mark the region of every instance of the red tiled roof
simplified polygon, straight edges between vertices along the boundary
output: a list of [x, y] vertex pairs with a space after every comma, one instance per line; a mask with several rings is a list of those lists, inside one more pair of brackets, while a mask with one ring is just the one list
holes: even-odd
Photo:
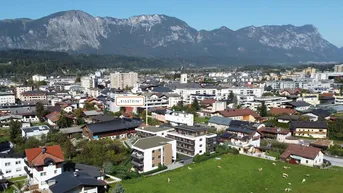
[[26, 149], [25, 152], [29, 166], [40, 166], [45, 165], [45, 162], [48, 158], [52, 160], [56, 163], [60, 163], [64, 161], [64, 156], [62, 151], [60, 145], [55, 145], [53, 146], [45, 146], [46, 150], [43, 154], [43, 149], [42, 147], [36, 148]]
[[214, 99], [205, 99], [201, 101], [201, 104], [212, 104], [216, 102], [216, 100]]
[[260, 115], [253, 111], [254, 110], [248, 109], [232, 109], [234, 110], [230, 110], [218, 111], [218, 113], [225, 117], [229, 117], [244, 116], [250, 115], [256, 118], [260, 118]]
[[321, 149], [310, 146], [306, 146], [294, 144], [290, 144], [280, 157], [281, 159], [285, 159], [289, 157], [290, 155], [294, 155], [310, 159], [315, 159], [315, 158], [321, 150]]
[[281, 129], [275, 128], [271, 128], [261, 127], [259, 130], [259, 132], [263, 133], [267, 133], [280, 134], [286, 135], [287, 134], [291, 132], [288, 130]]
[[271, 108], [269, 112], [270, 114], [274, 115], [289, 114], [295, 114], [296, 112], [297, 111], [293, 109], [281, 108]]
[[47, 118], [53, 122], [54, 122], [58, 121], [60, 117], [60, 113], [55, 111], [53, 112], [52, 112], [46, 115], [46, 119]]
[[320, 96], [327, 97], [333, 97], [334, 95], [334, 93], [324, 93]]

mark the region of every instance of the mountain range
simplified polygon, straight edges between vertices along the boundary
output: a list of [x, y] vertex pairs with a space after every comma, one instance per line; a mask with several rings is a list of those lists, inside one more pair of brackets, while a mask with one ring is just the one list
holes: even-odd
[[42, 18], [33, 20], [25, 18], [0, 20], [0, 49], [27, 49], [57, 51], [64, 51], [72, 53], [82, 53], [113, 54], [146, 57], [181, 58], [200, 62], [217, 63], [225, 63], [229, 61], [253, 63], [270, 62], [284, 63], [314, 61], [338, 61], [343, 60], [343, 48], [338, 48], [323, 38], [316, 27], [312, 25], [295, 26], [291, 25], [270, 25], [259, 27], [251, 26], [236, 30], [232, 30], [224, 26], [213, 30], [197, 30], [191, 27], [185, 22], [177, 18], [159, 14], [134, 16], [126, 19], [120, 19], [109, 17], [95, 17], [82, 11], [70, 11], [58, 12]]

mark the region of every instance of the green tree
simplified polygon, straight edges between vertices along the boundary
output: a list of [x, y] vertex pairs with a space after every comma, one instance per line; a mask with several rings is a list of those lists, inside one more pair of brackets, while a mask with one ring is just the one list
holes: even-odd
[[70, 140], [66, 140], [63, 144], [62, 148], [63, 150], [64, 156], [70, 160], [76, 155], [76, 151], [74, 146], [71, 142]]
[[233, 100], [234, 99], [234, 95], [233, 91], [230, 91], [229, 95], [229, 99]]
[[80, 125], [85, 124], [85, 121], [83, 117], [83, 110], [79, 108], [77, 110], [76, 108], [75, 114], [77, 125]]
[[21, 124], [20, 122], [11, 120], [9, 124], [9, 131], [10, 141], [14, 143], [16, 143], [18, 141], [18, 137], [21, 137], [22, 135], [21, 128]]
[[263, 101], [261, 105], [261, 107], [260, 105], [257, 109], [259, 112], [260, 116], [264, 117], [267, 116], [267, 108], [264, 101]]
[[120, 112], [125, 112], [126, 110], [126, 108], [124, 107], [120, 107]]
[[342, 128], [343, 123], [343, 119], [338, 119], [333, 122], [329, 122], [328, 127], [328, 136], [330, 139], [339, 140], [343, 140], [343, 126]]
[[44, 107], [42, 103], [38, 102], [37, 104], [36, 102], [36, 108], [35, 106], [37, 115], [39, 118], [41, 122], [43, 119], [44, 114], [45, 116], [45, 112]]
[[75, 83], [77, 83], [81, 82], [81, 77], [79, 76], [77, 76], [75, 80]]
[[84, 107], [87, 111], [94, 110], [96, 109], [93, 103], [85, 103]]
[[194, 99], [191, 106], [193, 110], [194, 109], [196, 111], [200, 110], [200, 106], [198, 102], [197, 98], [194, 98]]
[[59, 120], [57, 122], [57, 126], [60, 128], [66, 128], [72, 126], [73, 122], [73, 120], [65, 115], [63, 109], [60, 114]]
[[125, 193], [126, 191], [124, 187], [123, 187], [121, 183], [117, 184], [115, 188], [112, 192], [113, 193]]
[[32, 87], [36, 85], [35, 84], [33, 80], [31, 79], [30, 78], [27, 82], [27, 85]]

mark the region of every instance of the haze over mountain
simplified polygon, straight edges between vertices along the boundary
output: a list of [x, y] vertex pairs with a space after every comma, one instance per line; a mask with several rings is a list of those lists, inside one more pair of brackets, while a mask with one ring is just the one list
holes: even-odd
[[120, 19], [108, 17], [95, 17], [81, 11], [65, 11], [52, 14], [42, 18], [34, 20], [26, 19], [0, 20], [0, 49], [28, 49], [75, 52], [82, 53], [116, 54], [134, 56], [179, 58], [199, 60], [210, 57], [212, 63], [221, 62], [232, 59], [239, 61], [270, 62], [338, 61], [343, 59], [343, 48], [338, 48], [323, 38], [314, 25], [297, 26], [289, 25], [271, 25], [259, 27], [250, 26], [234, 31], [224, 26], [213, 30], [196, 30], [183, 21], [174, 17], [156, 14], [135, 16], [127, 19]]

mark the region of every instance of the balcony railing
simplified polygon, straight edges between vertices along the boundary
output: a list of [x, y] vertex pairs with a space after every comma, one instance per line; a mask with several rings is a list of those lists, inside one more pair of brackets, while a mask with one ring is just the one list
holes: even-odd
[[177, 148], [184, 149], [190, 151], [194, 151], [194, 148], [191, 148], [178, 145]]
[[142, 160], [140, 159], [144, 159], [144, 155], [140, 154], [136, 152], [133, 152], [131, 155], [131, 157], [132, 157]]
[[133, 160], [130, 162], [135, 166], [139, 167], [143, 167], [145, 165], [143, 163], [135, 162], [137, 161]]

